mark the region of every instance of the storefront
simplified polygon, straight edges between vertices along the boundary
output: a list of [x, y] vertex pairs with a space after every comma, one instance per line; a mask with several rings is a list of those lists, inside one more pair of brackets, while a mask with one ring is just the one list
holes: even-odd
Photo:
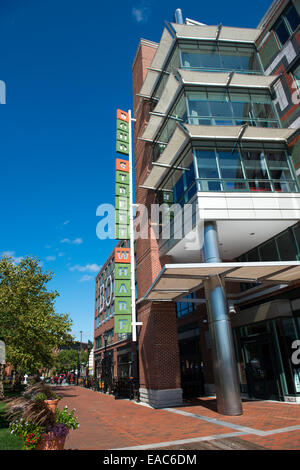
[[299, 300], [294, 301], [279, 299], [243, 310], [232, 320], [239, 376], [241, 385], [241, 392], [253, 398], [292, 401], [300, 401], [300, 366], [293, 358], [293, 353], [297, 350], [292, 346], [299, 337], [299, 313], [296, 309], [299, 304]]

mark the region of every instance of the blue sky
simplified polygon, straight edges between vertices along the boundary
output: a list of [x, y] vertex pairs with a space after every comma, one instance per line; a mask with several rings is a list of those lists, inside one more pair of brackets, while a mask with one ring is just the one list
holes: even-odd
[[93, 338], [94, 290], [95, 275], [114, 247], [114, 240], [99, 240], [96, 235], [96, 226], [100, 219], [96, 215], [96, 208], [103, 203], [114, 203], [115, 136], [116, 108], [128, 110], [132, 102], [131, 66], [140, 38], [159, 42], [166, 21], [172, 21], [175, 8], [182, 8], [183, 16], [211, 25], [222, 24], [227, 26], [256, 27], [272, 1], [256, 0], [244, 4], [239, 0], [204, 2], [186, 0], [180, 4], [171, 0], [102, 2], [95, 0], [0, 0], [0, 79], [6, 83], [6, 105], [0, 105], [0, 142], [1, 174], [0, 195], [1, 213], [0, 254], [10, 254], [17, 259], [31, 253], [39, 257], [45, 269], [56, 273], [49, 287], [59, 291], [60, 296], [56, 303], [57, 312], [70, 314], [73, 321], [73, 333], [78, 340], [82, 331], [83, 342]]

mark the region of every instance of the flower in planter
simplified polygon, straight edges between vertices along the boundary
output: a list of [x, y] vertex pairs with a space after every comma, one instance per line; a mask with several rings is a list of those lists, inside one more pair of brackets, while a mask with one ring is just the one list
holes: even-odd
[[[40, 449], [55, 449], [56, 444], [60, 446], [59, 449], [63, 448], [64, 441], [70, 429], [76, 430], [79, 426], [77, 419], [74, 415], [75, 409], [69, 412], [67, 405], [61, 410], [57, 409], [53, 412], [48, 408], [47, 401], [52, 399], [55, 400], [61, 398], [49, 391], [44, 387], [43, 389], [35, 387], [30, 394], [19, 398], [8, 401], [9, 411], [5, 414], [10, 420], [11, 432], [23, 439], [25, 449], [35, 449], [37, 445]], [[49, 445], [42, 444], [48, 441]]]

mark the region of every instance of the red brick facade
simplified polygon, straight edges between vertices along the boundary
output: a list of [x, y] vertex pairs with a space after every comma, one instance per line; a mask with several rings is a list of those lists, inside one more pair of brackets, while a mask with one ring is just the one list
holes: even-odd
[[[136, 239], [137, 281], [138, 295], [140, 299], [147, 291], [161, 270], [164, 264], [171, 261], [170, 257], [159, 258], [158, 240], [151, 236], [150, 216], [151, 212], [151, 204], [155, 204], [155, 196], [154, 192], [139, 187], [145, 179], [151, 168], [152, 156], [152, 149], [151, 144], [138, 139], [142, 134], [149, 119], [150, 103], [136, 96], [140, 90], [156, 50], [153, 43], [148, 44], [142, 40], [137, 53], [133, 67], [133, 96], [135, 124], [134, 131], [135, 179], [135, 198], [137, 204], [144, 204], [148, 210], [148, 239]], [[177, 389], [181, 387], [180, 376], [179, 351], [178, 345], [176, 317], [176, 308], [175, 303], [164, 303], [160, 302], [152, 303], [137, 304], [138, 321], [143, 322], [143, 326], [139, 328], [139, 359], [140, 387], [153, 390]]]

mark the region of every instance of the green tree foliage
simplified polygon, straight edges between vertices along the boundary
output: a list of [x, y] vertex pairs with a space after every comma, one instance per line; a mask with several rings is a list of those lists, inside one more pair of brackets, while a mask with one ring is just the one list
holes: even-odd
[[18, 372], [33, 372], [43, 367], [48, 368], [52, 367], [55, 361], [53, 350], [64, 344], [69, 344], [72, 340], [70, 333], [72, 323], [67, 314], [56, 314], [54, 306], [55, 300], [59, 294], [55, 291], [47, 291], [47, 283], [54, 277], [52, 272], [43, 272], [38, 259], [27, 256], [17, 264], [9, 257], [1, 257], [0, 262], [0, 337], [6, 342], [7, 361], [11, 363]]
[[77, 350], [71, 349], [66, 349], [58, 352], [56, 359], [56, 369], [58, 373], [68, 372], [69, 371], [78, 369], [78, 358], [80, 363], [86, 365], [88, 361], [88, 351], [81, 351], [81, 353], [77, 353]]

